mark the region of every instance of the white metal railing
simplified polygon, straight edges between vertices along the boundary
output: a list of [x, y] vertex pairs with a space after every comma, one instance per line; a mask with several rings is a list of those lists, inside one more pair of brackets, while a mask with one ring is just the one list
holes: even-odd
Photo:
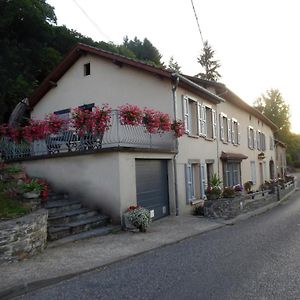
[[24, 141], [20, 143], [16, 143], [8, 138], [2, 138], [0, 141], [0, 151], [5, 160], [27, 159], [33, 157], [54, 155], [62, 153], [75, 152], [82, 152], [108, 148], [135, 148], [153, 150], [175, 151], [175, 141], [176, 139], [173, 132], [150, 134], [144, 126], [121, 125], [120, 123], [118, 111], [113, 111], [111, 117], [111, 121], [109, 129], [102, 134], [97, 135], [87, 134], [83, 136], [79, 136], [74, 130], [63, 130], [56, 134], [50, 134], [44, 139], [31, 142]]

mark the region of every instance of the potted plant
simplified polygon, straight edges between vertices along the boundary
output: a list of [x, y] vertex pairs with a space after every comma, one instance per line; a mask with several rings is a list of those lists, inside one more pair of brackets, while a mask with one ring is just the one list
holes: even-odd
[[44, 184], [40, 182], [36, 179], [31, 179], [30, 181], [26, 182], [20, 184], [20, 189], [22, 194], [24, 198], [29, 199], [37, 198], [40, 197], [40, 194], [44, 187]]
[[130, 206], [126, 212], [124, 214], [128, 221], [141, 232], [146, 232], [147, 228], [149, 225], [151, 221], [150, 211], [148, 209], [138, 206]]
[[219, 178], [217, 174], [213, 174], [210, 180], [208, 187], [205, 192], [206, 195], [208, 200], [214, 200], [220, 198], [222, 192], [221, 187], [222, 180]]
[[244, 183], [244, 188], [246, 192], [247, 194], [248, 192], [248, 194], [252, 192], [251, 190], [253, 185], [253, 182], [252, 181], [248, 181]]
[[230, 187], [224, 187], [222, 194], [222, 197], [225, 198], [234, 198], [235, 196], [235, 191], [233, 187], [229, 186]]
[[236, 195], [238, 196], [242, 194], [243, 190], [243, 185], [241, 184], [236, 184], [238, 185], [234, 185], [233, 188], [235, 192]]

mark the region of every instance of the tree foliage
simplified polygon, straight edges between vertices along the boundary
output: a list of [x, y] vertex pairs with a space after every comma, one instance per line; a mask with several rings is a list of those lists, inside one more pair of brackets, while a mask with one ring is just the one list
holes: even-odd
[[270, 89], [264, 94], [255, 101], [254, 106], [257, 109], [273, 122], [273, 123], [277, 125], [279, 129], [275, 134], [277, 138], [285, 142], [285, 138], [290, 131], [290, 119], [289, 121], [290, 116], [289, 107], [284, 100], [279, 90], [277, 89]]
[[142, 42], [136, 38], [132, 41], [128, 40], [121, 45], [117, 45], [111, 42], [107, 43], [102, 41], [96, 42], [74, 30], [71, 30], [64, 26], [56, 26], [56, 16], [53, 7], [47, 4], [45, 0], [0, 0], [0, 64], [1, 68], [0, 77], [0, 123], [7, 121], [11, 112], [17, 103], [24, 98], [29, 96], [34, 90], [59, 62], [66, 53], [79, 42], [93, 46], [122, 55], [143, 60], [161, 66], [161, 56], [156, 48], [155, 48], [147, 38]]
[[279, 130], [275, 133], [275, 137], [279, 140], [283, 142], [287, 145], [287, 161], [289, 165], [300, 164], [300, 134], [295, 134], [290, 132], [290, 113], [288, 104], [284, 100], [279, 90], [277, 89], [270, 89], [264, 94], [260, 97], [254, 102], [254, 107], [257, 109], [267, 117], [275, 124], [278, 126]]
[[157, 48], [146, 38], [145, 37], [143, 41], [139, 40], [136, 36], [133, 40], [129, 40], [128, 36], [125, 36], [123, 42], [123, 46], [127, 49], [131, 51], [135, 54], [135, 58], [146, 62], [151, 63], [157, 66], [163, 66], [163, 64], [161, 61], [162, 56], [159, 52]]
[[169, 69], [174, 72], [180, 73], [181, 71], [181, 67], [175, 60], [173, 56], [171, 56], [168, 64], [168, 69]]
[[209, 44], [207, 40], [206, 42], [205, 40], [203, 48], [200, 55], [197, 59], [198, 62], [201, 66], [203, 70], [204, 71], [196, 75], [198, 77], [202, 79], [213, 81], [218, 81], [218, 79], [222, 77], [218, 71], [218, 70], [221, 66], [219, 61], [214, 59], [215, 53], [215, 52]]

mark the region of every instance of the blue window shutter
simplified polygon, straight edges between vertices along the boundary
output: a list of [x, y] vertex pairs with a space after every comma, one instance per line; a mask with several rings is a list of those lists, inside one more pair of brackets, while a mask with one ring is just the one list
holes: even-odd
[[186, 203], [189, 204], [191, 202], [192, 198], [193, 181], [192, 178], [192, 168], [191, 164], [185, 164], [185, 175], [186, 193]]
[[206, 181], [205, 177], [206, 179], [205, 164], [203, 163], [201, 164], [200, 165], [200, 189], [201, 199], [204, 199], [205, 197], [205, 187]]

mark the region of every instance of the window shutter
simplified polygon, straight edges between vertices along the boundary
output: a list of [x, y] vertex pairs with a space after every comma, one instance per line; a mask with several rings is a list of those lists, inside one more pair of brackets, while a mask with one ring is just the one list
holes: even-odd
[[219, 114], [219, 118], [220, 132], [220, 140], [223, 141], [224, 141], [224, 131], [223, 122], [223, 118], [222, 114]]
[[237, 123], [237, 127], [238, 133], [237, 137], [238, 139], [237, 144], [239, 144], [240, 146], [241, 140], [240, 125], [240, 123]]
[[260, 133], [258, 130], [256, 133], [257, 148], [257, 150], [261, 150], [261, 144]]
[[189, 125], [190, 120], [189, 119], [189, 111], [188, 98], [187, 96], [183, 96], [183, 115], [185, 130], [186, 133], [189, 133], [190, 130], [188, 129], [190, 128]]
[[256, 142], [257, 144], [256, 139], [256, 134], [254, 129], [252, 130], [253, 136], [252, 141], [253, 145], [252, 149], [255, 149], [256, 147]]
[[197, 103], [197, 109], [198, 125], [198, 135], [202, 135], [202, 107], [200, 103]]
[[205, 165], [206, 164], [202, 163], [200, 165], [200, 189], [201, 199], [205, 199], [206, 195], [205, 197], [205, 194], [206, 178]]
[[212, 121], [213, 125], [212, 123], [213, 127], [213, 139], [216, 139], [217, 133], [217, 117], [216, 110], [212, 110]]
[[266, 149], [266, 142], [265, 135], [266, 134], [262, 133], [262, 151], [265, 151]]
[[231, 141], [231, 120], [229, 119], [227, 119], [227, 125], [228, 127], [227, 136], [228, 134], [227, 139], [228, 143], [232, 142]]
[[248, 146], [251, 150], [252, 149], [251, 144], [251, 136], [250, 127], [247, 128], [248, 134]]
[[203, 136], [207, 136], [207, 129], [206, 114], [206, 109], [205, 105], [202, 105], [201, 109], [202, 111], [202, 134]]
[[270, 136], [270, 150], [273, 150], [274, 149], [273, 138], [274, 137]]
[[186, 203], [189, 204], [191, 202], [192, 196], [193, 183], [192, 176], [192, 168], [191, 164], [185, 164], [185, 170], [186, 188]]
[[235, 139], [235, 121], [231, 120], [231, 140], [233, 144], [236, 144], [237, 142]]

